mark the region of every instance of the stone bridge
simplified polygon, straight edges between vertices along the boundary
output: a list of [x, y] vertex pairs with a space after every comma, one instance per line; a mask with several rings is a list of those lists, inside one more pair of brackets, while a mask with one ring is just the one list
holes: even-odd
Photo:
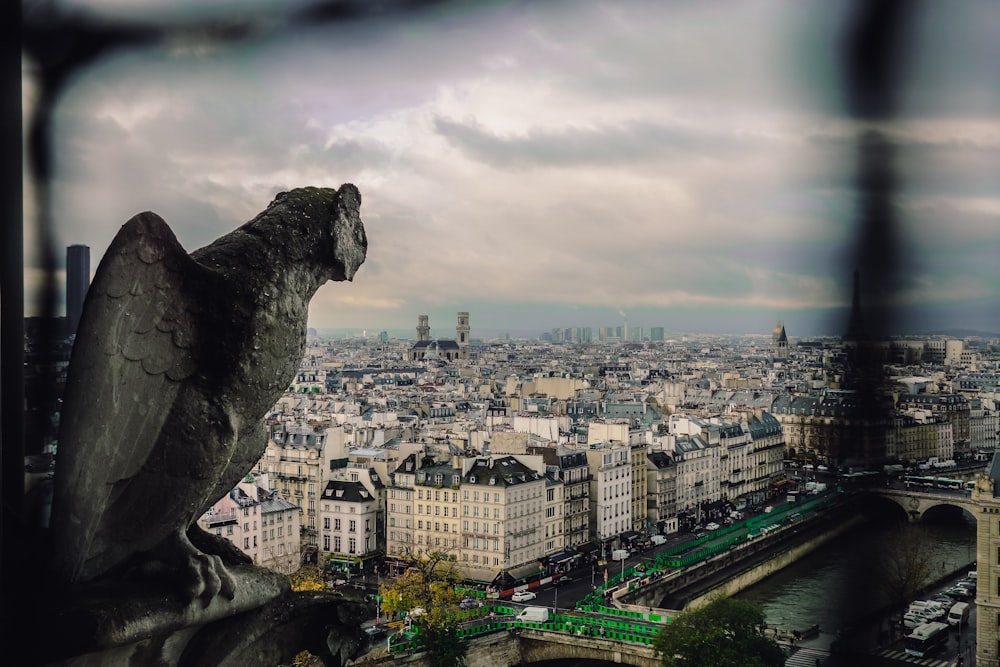
[[[604, 661], [637, 667], [657, 667], [662, 663], [656, 656], [652, 644], [642, 644], [610, 638], [589, 637], [563, 632], [519, 628], [516, 633], [503, 631], [471, 639], [466, 660], [467, 667], [496, 667], [500, 665], [535, 665], [542, 667], [547, 664], [571, 664], [584, 660]], [[428, 664], [426, 654], [421, 652], [405, 655], [386, 656], [369, 662], [365, 656], [358, 664], [422, 667]]]
[[938, 506], [951, 506], [963, 509], [978, 520], [979, 510], [968, 492], [951, 492], [919, 491], [888, 488], [883, 489], [872, 489], [871, 493], [895, 502], [905, 511], [911, 523], [920, 521], [928, 510]]

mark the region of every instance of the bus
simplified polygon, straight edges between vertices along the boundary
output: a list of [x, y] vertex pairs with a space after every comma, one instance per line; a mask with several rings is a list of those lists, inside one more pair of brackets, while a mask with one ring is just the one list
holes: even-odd
[[910, 634], [905, 637], [905, 653], [919, 657], [923, 657], [931, 654], [945, 645], [948, 640], [949, 624], [936, 621], [932, 621], [917, 626]]
[[961, 480], [950, 479], [941, 477], [923, 476], [918, 476], [908, 475], [903, 478], [904, 482], [911, 487], [916, 487], [933, 488], [955, 490], [962, 490], [966, 487], [966, 483]]

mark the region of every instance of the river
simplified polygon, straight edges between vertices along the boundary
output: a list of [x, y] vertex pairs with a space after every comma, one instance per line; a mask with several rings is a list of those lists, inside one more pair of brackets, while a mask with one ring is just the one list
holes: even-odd
[[[818, 643], [828, 645], [835, 637], [838, 629], [848, 627], [865, 615], [883, 607], [886, 598], [880, 584], [881, 579], [877, 566], [879, 550], [887, 535], [893, 535], [898, 525], [898, 515], [876, 514], [869, 515], [869, 521], [770, 577], [741, 592], [737, 597], [755, 602], [763, 608], [768, 625], [790, 630], [801, 630], [818, 623], [821, 634]], [[932, 546], [930, 550], [933, 567], [930, 577], [934, 579], [969, 563], [975, 558], [975, 521], [971, 516], [954, 508], [942, 508], [929, 513], [920, 524]]]

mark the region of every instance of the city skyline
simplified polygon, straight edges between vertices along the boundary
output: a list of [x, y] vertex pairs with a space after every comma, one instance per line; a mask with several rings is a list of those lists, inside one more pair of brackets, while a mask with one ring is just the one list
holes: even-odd
[[[548, 331], [557, 326], [661, 326], [670, 331], [767, 334], [780, 319], [793, 337], [843, 334], [850, 306], [858, 200], [854, 161], [859, 134], [874, 128], [892, 144], [899, 187], [890, 204], [900, 224], [888, 277], [860, 266], [865, 306], [892, 307], [891, 333], [922, 333], [949, 328], [1000, 330], [1000, 282], [997, 278], [1000, 141], [993, 120], [1000, 109], [1000, 90], [985, 84], [1000, 48], [989, 36], [997, 8], [988, 2], [944, 3], [923, 7], [901, 77], [900, 114], [888, 120], [859, 120], [846, 111], [837, 46], [851, 4], [746, 3], [724, 8], [653, 2], [590, 2], [439, 4], [429, 9], [344, 21], [303, 21], [292, 14], [311, 3], [254, 2], [254, 13], [234, 17], [231, 3], [116, 3], [81, 0], [74, 5], [104, 20], [182, 21], [244, 18], [257, 29], [232, 42], [201, 40], [189, 35], [111, 53], [71, 79], [53, 110], [54, 179], [49, 185], [57, 245], [89, 245], [95, 268], [118, 228], [134, 214], [148, 209], [161, 214], [190, 252], [250, 219], [283, 189], [356, 183], [371, 246], [368, 260], [352, 284], [330, 284], [315, 295], [309, 316], [312, 328], [414, 329], [417, 314], [429, 314], [435, 332], [452, 330], [455, 311], [470, 311], [472, 330]], [[27, 183], [25, 280], [29, 316], [41, 278], [32, 221], [38, 210]], [[32, 65], [25, 63], [25, 113], [38, 100]]]

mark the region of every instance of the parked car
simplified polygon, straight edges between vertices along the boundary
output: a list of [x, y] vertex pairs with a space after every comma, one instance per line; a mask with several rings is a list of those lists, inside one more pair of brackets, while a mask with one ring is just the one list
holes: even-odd
[[903, 617], [903, 623], [905, 627], [911, 629], [930, 621], [929, 615], [920, 610], [909, 610]]
[[519, 591], [514, 593], [511, 599], [515, 602], [524, 602], [532, 600], [538, 596], [534, 592], [528, 591]]
[[719, 524], [714, 522], [710, 522], [705, 526], [706, 530], [711, 531], [719, 530], [720, 526]]
[[483, 605], [481, 602], [473, 598], [465, 598], [460, 602], [459, 607], [464, 610], [476, 608]]
[[364, 630], [370, 641], [377, 641], [381, 639], [385, 639], [387, 637], [387, 633], [385, 629], [381, 627], [377, 626], [372, 626], [374, 627], [369, 627]]

